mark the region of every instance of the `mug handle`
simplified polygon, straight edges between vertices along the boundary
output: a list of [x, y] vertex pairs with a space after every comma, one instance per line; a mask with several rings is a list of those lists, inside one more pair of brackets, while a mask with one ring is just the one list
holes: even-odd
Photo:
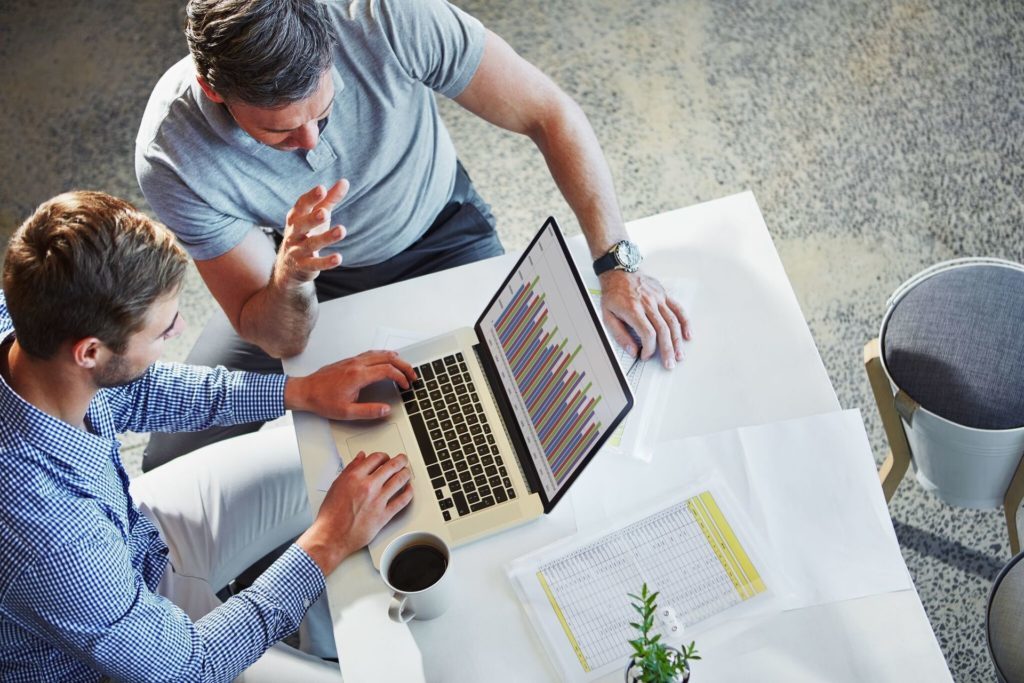
[[408, 603], [408, 596], [402, 593], [395, 592], [388, 608], [388, 614], [391, 620], [398, 623], [407, 623], [415, 617], [415, 611]]

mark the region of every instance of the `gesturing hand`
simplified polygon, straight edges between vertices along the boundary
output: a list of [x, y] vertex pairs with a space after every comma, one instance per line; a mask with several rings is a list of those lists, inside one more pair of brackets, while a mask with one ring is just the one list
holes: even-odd
[[392, 459], [379, 451], [368, 456], [361, 451], [342, 471], [329, 489], [312, 526], [296, 541], [321, 568], [325, 575], [330, 573], [345, 557], [368, 544], [384, 525], [412, 500], [412, 488], [406, 485], [411, 477], [406, 456], [401, 453]]
[[640, 358], [647, 360], [658, 350], [665, 368], [670, 369], [683, 358], [683, 341], [691, 339], [687, 321], [679, 304], [666, 293], [663, 287], [658, 281], [639, 272], [629, 273], [618, 269], [601, 274], [603, 319], [614, 339], [631, 355], [637, 355], [636, 345], [626, 326], [632, 327], [639, 337], [642, 347]]
[[412, 366], [400, 358], [395, 351], [367, 351], [357, 356], [330, 364], [305, 377], [288, 377], [285, 388], [285, 405], [288, 409], [308, 411], [329, 419], [375, 419], [388, 414], [389, 406], [384, 403], [363, 403], [357, 402], [360, 391], [370, 384], [384, 380], [392, 380], [403, 389], [407, 389], [416, 376]]
[[345, 230], [340, 224], [328, 229], [332, 209], [343, 199], [349, 188], [349, 181], [342, 179], [326, 190], [319, 185], [300, 197], [287, 215], [283, 238], [276, 258], [273, 277], [280, 280], [285, 284], [310, 282], [322, 271], [339, 266], [343, 258], [337, 253], [321, 257], [318, 250], [341, 241], [345, 235]]

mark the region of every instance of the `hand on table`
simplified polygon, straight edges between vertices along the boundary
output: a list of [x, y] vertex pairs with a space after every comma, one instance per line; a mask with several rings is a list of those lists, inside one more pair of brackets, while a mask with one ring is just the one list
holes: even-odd
[[391, 458], [381, 451], [367, 455], [361, 451], [342, 471], [332, 484], [311, 527], [296, 541], [318, 565], [326, 576], [332, 572], [346, 557], [369, 543], [386, 523], [412, 500], [412, 487], [407, 485], [411, 477], [407, 457], [403, 453]]
[[[631, 355], [647, 360], [657, 351], [665, 368], [670, 369], [683, 359], [683, 342], [690, 339], [688, 324], [680, 304], [668, 295], [659, 281], [640, 272], [630, 273], [620, 270], [612, 270], [600, 275], [602, 294], [602, 310], [604, 322], [614, 339]], [[633, 329], [639, 337], [642, 348], [638, 350], [627, 326]]]
[[287, 409], [307, 411], [328, 419], [376, 419], [388, 414], [390, 407], [385, 403], [365, 403], [357, 401], [360, 391], [365, 387], [378, 381], [391, 380], [404, 390], [417, 378], [411, 365], [402, 359], [393, 351], [367, 351], [357, 356], [332, 363], [305, 377], [288, 377], [285, 388], [285, 405]]
[[345, 196], [349, 188], [348, 180], [341, 179], [328, 189], [319, 185], [300, 197], [287, 215], [283, 238], [275, 262], [273, 276], [281, 284], [309, 282], [316, 278], [320, 272], [340, 265], [342, 259], [341, 254], [335, 253], [321, 257], [318, 250], [341, 241], [345, 235], [345, 227], [338, 225], [328, 228], [332, 210]]

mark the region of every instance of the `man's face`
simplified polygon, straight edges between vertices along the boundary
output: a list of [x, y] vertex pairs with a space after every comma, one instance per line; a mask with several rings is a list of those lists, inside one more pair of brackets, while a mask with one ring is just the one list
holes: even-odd
[[282, 151], [291, 151], [299, 149], [312, 150], [318, 142], [321, 126], [330, 113], [335, 93], [331, 70], [327, 69], [323, 74], [316, 92], [308, 98], [276, 109], [261, 108], [236, 101], [225, 101], [225, 105], [236, 122], [246, 133], [263, 144]]
[[131, 335], [124, 353], [111, 355], [106, 362], [95, 368], [94, 379], [97, 386], [102, 388], [122, 386], [129, 383], [142, 376], [154, 362], [160, 358], [163, 352], [164, 342], [177, 336], [184, 330], [185, 324], [178, 310], [179, 295], [176, 293], [159, 299], [151, 306], [142, 329]]

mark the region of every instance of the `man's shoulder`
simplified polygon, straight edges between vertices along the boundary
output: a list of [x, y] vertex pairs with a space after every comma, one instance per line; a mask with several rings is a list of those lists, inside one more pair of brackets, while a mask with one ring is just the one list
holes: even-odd
[[136, 147], [139, 152], [145, 154], [151, 146], [171, 137], [191, 138], [193, 133], [201, 127], [202, 117], [196, 93], [197, 88], [194, 65], [190, 57], [185, 57], [170, 67], [155, 85], [145, 108], [136, 140]]

